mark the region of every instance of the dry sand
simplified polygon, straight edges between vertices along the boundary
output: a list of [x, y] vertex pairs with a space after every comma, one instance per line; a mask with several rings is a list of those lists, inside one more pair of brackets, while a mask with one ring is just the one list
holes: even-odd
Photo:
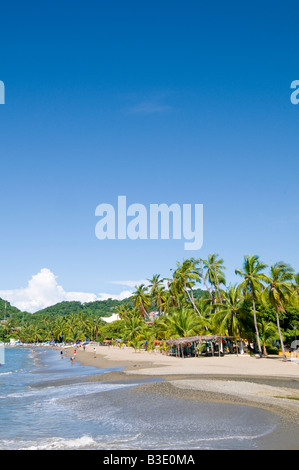
[[[91, 363], [100, 367], [104, 359], [107, 364], [114, 364], [115, 367], [125, 367], [126, 374], [136, 374], [154, 376], [179, 375], [201, 375], [210, 374], [215, 375], [220, 374], [240, 376], [252, 376], [290, 378], [299, 379], [299, 363], [291, 361], [285, 362], [278, 356], [270, 356], [265, 358], [261, 358], [253, 356], [242, 356], [228, 355], [221, 357], [179, 358], [164, 355], [157, 352], [148, 352], [144, 351], [136, 352], [130, 347], [123, 348], [103, 346], [96, 346], [96, 358]], [[94, 346], [88, 346], [85, 352], [93, 351]], [[79, 358], [84, 361], [83, 356]]]

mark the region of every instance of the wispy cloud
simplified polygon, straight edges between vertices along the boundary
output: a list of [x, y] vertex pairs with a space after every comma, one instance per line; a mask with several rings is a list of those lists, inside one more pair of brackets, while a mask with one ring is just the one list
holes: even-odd
[[140, 279], [142, 280], [134, 280], [116, 281], [111, 281], [111, 284], [114, 284], [128, 287], [133, 288], [135, 288], [135, 286], [138, 286], [142, 284], [147, 285], [145, 286], [149, 285], [149, 281], [145, 279]]
[[129, 112], [133, 114], [147, 114], [162, 113], [171, 110], [172, 108], [171, 106], [163, 104], [157, 102], [153, 102], [147, 101], [149, 102], [142, 102], [138, 104], [137, 104], [129, 109]]

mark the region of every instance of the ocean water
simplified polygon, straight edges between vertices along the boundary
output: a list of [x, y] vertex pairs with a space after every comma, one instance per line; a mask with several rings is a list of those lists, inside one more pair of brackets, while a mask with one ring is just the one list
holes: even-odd
[[274, 432], [278, 424], [277, 418], [270, 413], [260, 409], [237, 405], [210, 403], [203, 403], [178, 399], [147, 393], [135, 393], [139, 383], [110, 384], [102, 382], [88, 381], [88, 377], [104, 373], [114, 369], [99, 369], [82, 365], [76, 361], [73, 365], [68, 358], [61, 359], [59, 351], [37, 348], [33, 351], [29, 348], [14, 347], [5, 349], [5, 364], [0, 367], [0, 450], [13, 450], [90, 449], [121, 450], [232, 449], [258, 449], [261, 438]]

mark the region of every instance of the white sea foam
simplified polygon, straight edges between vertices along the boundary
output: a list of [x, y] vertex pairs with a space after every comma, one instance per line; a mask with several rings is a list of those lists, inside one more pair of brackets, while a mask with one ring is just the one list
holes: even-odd
[[25, 447], [21, 447], [20, 450], [68, 450], [75, 449], [77, 450], [89, 448], [88, 449], [95, 447], [96, 443], [92, 437], [87, 435], [83, 435], [82, 437], [71, 439], [56, 438], [52, 438], [48, 439], [44, 442], [33, 444], [28, 445], [30, 446]]
[[[125, 450], [158, 449], [162, 450], [181, 449], [210, 449], [219, 448], [219, 442], [223, 443], [222, 447], [229, 448], [229, 441], [233, 440], [234, 442], [251, 441], [256, 440], [274, 431], [274, 428], [263, 433], [254, 435], [245, 435], [202, 438], [188, 439], [183, 442], [174, 440], [168, 441], [163, 441], [163, 439], [148, 439], [141, 433], [125, 438], [115, 439], [111, 438], [111, 435], [102, 435], [97, 437], [93, 437], [89, 435], [83, 435], [80, 437], [67, 439], [58, 437], [40, 439], [35, 442], [20, 442], [19, 446], [15, 441], [13, 447], [17, 445], [18, 450], [93, 450], [109, 449], [111, 450], [120, 449]], [[12, 445], [7, 442], [8, 448]], [[216, 442], [216, 447], [212, 444]]]

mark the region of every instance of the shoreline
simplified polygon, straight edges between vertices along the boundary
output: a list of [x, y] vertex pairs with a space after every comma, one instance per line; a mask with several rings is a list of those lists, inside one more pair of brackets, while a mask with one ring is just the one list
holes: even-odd
[[[78, 347], [76, 358], [82, 365], [92, 366], [101, 369], [122, 368], [122, 370], [107, 372], [101, 375], [96, 375], [88, 379], [113, 383], [128, 382], [134, 382], [139, 383], [138, 392], [164, 393], [186, 399], [243, 404], [249, 406], [260, 407], [279, 414], [299, 424], [299, 364], [293, 363], [285, 363], [280, 359], [275, 359], [233, 356], [206, 358], [174, 358], [157, 353], [141, 352], [136, 352], [130, 348], [121, 349], [116, 347], [96, 346], [96, 357], [93, 351], [93, 346], [88, 346], [85, 351]], [[269, 371], [266, 375], [265, 368]], [[151, 383], [145, 383], [151, 379]]]
[[[299, 371], [298, 364], [283, 363], [282, 360], [244, 358], [239, 356], [206, 358], [175, 358], [156, 353], [136, 352], [131, 348], [121, 349], [117, 347], [96, 346], [96, 355], [93, 349], [95, 345], [88, 345], [84, 350], [80, 347], [76, 348], [75, 361], [83, 366], [98, 368], [100, 373], [95, 372], [90, 375], [77, 376], [36, 384], [36, 386], [64, 386], [85, 382], [101, 382], [107, 384], [133, 384], [125, 392], [131, 403], [150, 402], [154, 404], [169, 398], [169, 404], [173, 403], [173, 414], [177, 413], [175, 403], [181, 403], [183, 407], [194, 406], [197, 401], [199, 406], [205, 402], [231, 406], [236, 405], [237, 413], [248, 413], [248, 407], [270, 414], [276, 423], [275, 428], [268, 433], [256, 437], [259, 449], [268, 450], [299, 450], [298, 434], [299, 426]], [[74, 356], [74, 348], [64, 349], [65, 361]], [[108, 395], [118, 401], [118, 391], [110, 391]], [[50, 347], [56, 350], [59, 362], [61, 347]], [[269, 362], [270, 365], [265, 375], [264, 370]]]
[[[262, 449], [299, 450], [298, 436], [299, 424], [299, 364], [293, 363], [284, 363], [280, 358], [262, 358], [233, 356], [206, 358], [175, 358], [156, 353], [142, 352], [136, 352], [130, 348], [121, 349], [116, 347], [96, 346], [96, 356], [93, 351], [93, 346], [88, 346], [85, 351], [78, 348], [76, 359], [83, 365], [93, 366], [99, 368], [124, 368], [120, 371], [108, 372], [98, 376], [94, 376], [88, 379], [112, 383], [121, 383], [134, 382], [139, 385], [131, 389], [132, 393], [176, 398], [186, 401], [210, 402], [259, 408], [278, 416], [278, 423], [276, 431], [261, 438], [260, 443]], [[141, 383], [150, 379], [154, 380], [150, 383]]]

